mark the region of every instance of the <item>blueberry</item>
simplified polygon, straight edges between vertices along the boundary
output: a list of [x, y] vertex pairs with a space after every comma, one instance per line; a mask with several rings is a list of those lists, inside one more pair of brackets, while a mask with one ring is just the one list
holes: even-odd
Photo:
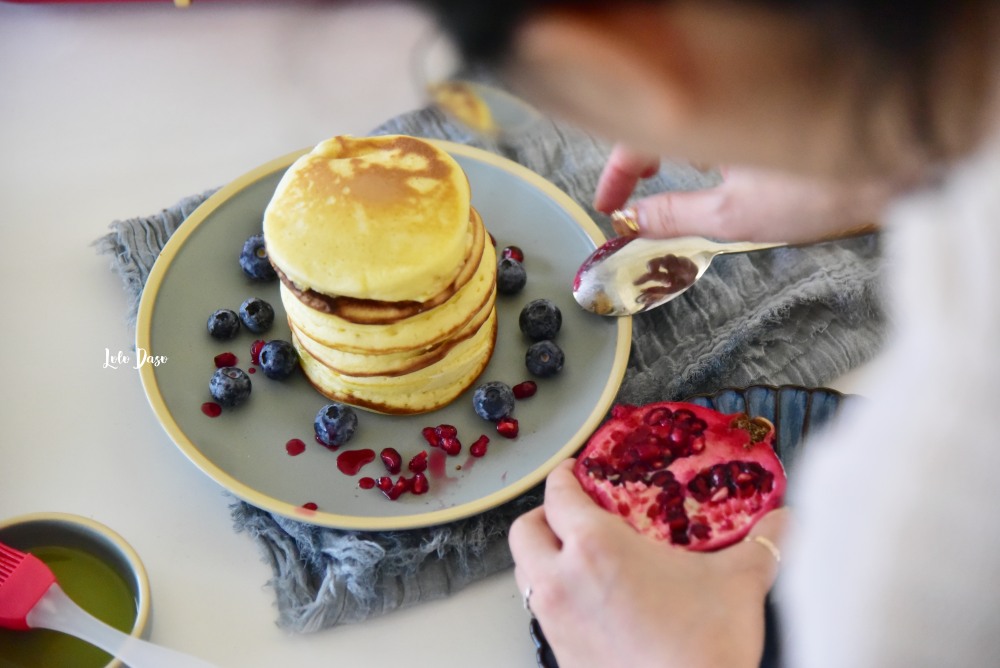
[[251, 393], [251, 382], [249, 376], [241, 369], [234, 367], [222, 367], [215, 371], [209, 383], [209, 389], [212, 396], [219, 404], [225, 407], [234, 407], [244, 403]]
[[325, 406], [318, 411], [314, 421], [314, 426], [316, 438], [319, 442], [329, 447], [337, 447], [343, 445], [349, 441], [356, 431], [358, 420], [354, 409], [347, 405], [339, 403], [333, 403]]
[[512, 390], [507, 384], [497, 381], [491, 381], [478, 386], [473, 395], [473, 406], [476, 413], [485, 420], [494, 422], [510, 414], [514, 408], [515, 398]]
[[538, 341], [555, 338], [561, 327], [562, 317], [560, 310], [554, 303], [546, 299], [535, 299], [524, 306], [519, 316], [519, 326], [522, 332], [531, 340]]
[[509, 295], [516, 294], [524, 288], [527, 279], [525, 271], [522, 264], [516, 260], [511, 258], [503, 258], [498, 262], [497, 269], [497, 290], [500, 294]]
[[237, 335], [240, 328], [240, 319], [236, 312], [230, 309], [220, 309], [211, 314], [207, 322], [208, 331], [213, 338], [224, 340], [230, 339]]
[[277, 379], [284, 379], [289, 377], [295, 369], [298, 363], [298, 353], [290, 342], [282, 340], [273, 340], [266, 343], [259, 352], [259, 363], [263, 372], [268, 378]]
[[563, 368], [564, 360], [564, 353], [553, 341], [543, 340], [533, 344], [527, 349], [525, 360], [527, 369], [533, 374], [540, 377], [548, 377], [556, 374]]
[[241, 268], [250, 277], [257, 280], [268, 281], [276, 279], [277, 275], [275, 270], [269, 261], [262, 233], [257, 233], [248, 238], [244, 244], [239, 259]]
[[274, 319], [274, 311], [272, 307], [268, 302], [256, 297], [251, 297], [244, 301], [240, 308], [240, 318], [244, 326], [252, 332], [259, 333], [266, 331], [272, 326]]

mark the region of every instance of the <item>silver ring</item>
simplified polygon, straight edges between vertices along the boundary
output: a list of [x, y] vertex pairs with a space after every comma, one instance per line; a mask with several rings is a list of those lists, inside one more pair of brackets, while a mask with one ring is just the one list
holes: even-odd
[[532, 588], [530, 583], [526, 588], [522, 596], [522, 603], [525, 611], [534, 619], [535, 616], [530, 606], [530, 597], [532, 593]]

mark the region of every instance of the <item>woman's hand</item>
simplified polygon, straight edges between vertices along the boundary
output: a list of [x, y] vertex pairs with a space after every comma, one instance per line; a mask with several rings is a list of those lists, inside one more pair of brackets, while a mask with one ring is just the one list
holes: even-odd
[[[560, 464], [548, 477], [544, 505], [522, 516], [512, 526], [509, 539], [516, 566], [515, 575], [521, 592], [531, 585], [530, 605], [563, 668], [620, 666], [670, 668], [734, 668], [759, 665], [764, 640], [764, 600], [777, 572], [777, 562], [766, 548], [754, 542], [744, 542], [715, 553], [695, 553], [663, 544], [639, 534], [618, 517], [599, 507], [582, 489], [572, 472], [572, 460]], [[780, 509], [769, 514], [757, 524], [753, 531], [777, 543], [788, 512]]]
[[[869, 183], [858, 185], [834, 184], [763, 170], [729, 167], [722, 167], [723, 182], [716, 187], [695, 191], [661, 193], [629, 203], [641, 235], [649, 237], [667, 237], [696, 235], [728, 240], [755, 241], [810, 242], [853, 233], [876, 223], [893, 192], [887, 184]], [[595, 209], [605, 213], [624, 208], [639, 181], [654, 175], [658, 171], [659, 160], [619, 145], [614, 148], [598, 182], [594, 202]]]

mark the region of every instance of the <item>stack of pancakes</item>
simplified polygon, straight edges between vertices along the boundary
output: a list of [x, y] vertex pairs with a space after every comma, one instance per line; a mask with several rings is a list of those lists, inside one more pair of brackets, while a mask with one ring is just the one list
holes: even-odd
[[281, 179], [264, 215], [264, 234], [268, 255], [281, 280], [280, 293], [304, 373], [320, 392], [331, 399], [381, 412], [403, 414], [430, 411], [448, 404], [475, 381], [490, 360], [496, 339], [496, 253], [478, 212], [471, 205], [468, 179], [459, 164], [443, 150], [423, 140], [400, 135], [362, 138], [343, 136], [327, 140], [296, 161]]

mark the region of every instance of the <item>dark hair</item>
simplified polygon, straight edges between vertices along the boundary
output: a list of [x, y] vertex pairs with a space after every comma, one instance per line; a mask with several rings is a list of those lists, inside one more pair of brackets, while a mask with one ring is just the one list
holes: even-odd
[[[832, 53], [863, 53], [866, 63], [859, 93], [862, 97], [858, 113], [864, 115], [868, 90], [888, 79], [900, 82], [908, 96], [912, 133], [931, 155], [939, 152], [930, 101], [933, 58], [936, 48], [951, 26], [955, 17], [970, 7], [988, 4], [987, 0], [813, 0], [714, 0], [719, 4], [751, 3], [803, 18], [816, 26], [827, 50]], [[471, 64], [496, 65], [504, 59], [518, 25], [534, 12], [553, 8], [608, 9], [625, 4], [648, 5], [663, 3], [671, 0], [623, 0], [618, 3], [593, 0], [420, 0], [437, 15], [443, 29], [450, 34], [465, 59]]]
[[[886, 54], [909, 58], [928, 47], [949, 14], [967, 3], [960, 0], [949, 2], [945, 0], [742, 0], [810, 18], [819, 24], [837, 32], [849, 31], [855, 37]], [[420, 0], [436, 14], [441, 25], [455, 40], [463, 55], [471, 61], [494, 62], [502, 58], [519, 23], [533, 12], [551, 8], [608, 8], [624, 4], [656, 4], [670, 0], [625, 0], [621, 2], [601, 2], [597, 0]], [[741, 0], [727, 0], [737, 5]]]

